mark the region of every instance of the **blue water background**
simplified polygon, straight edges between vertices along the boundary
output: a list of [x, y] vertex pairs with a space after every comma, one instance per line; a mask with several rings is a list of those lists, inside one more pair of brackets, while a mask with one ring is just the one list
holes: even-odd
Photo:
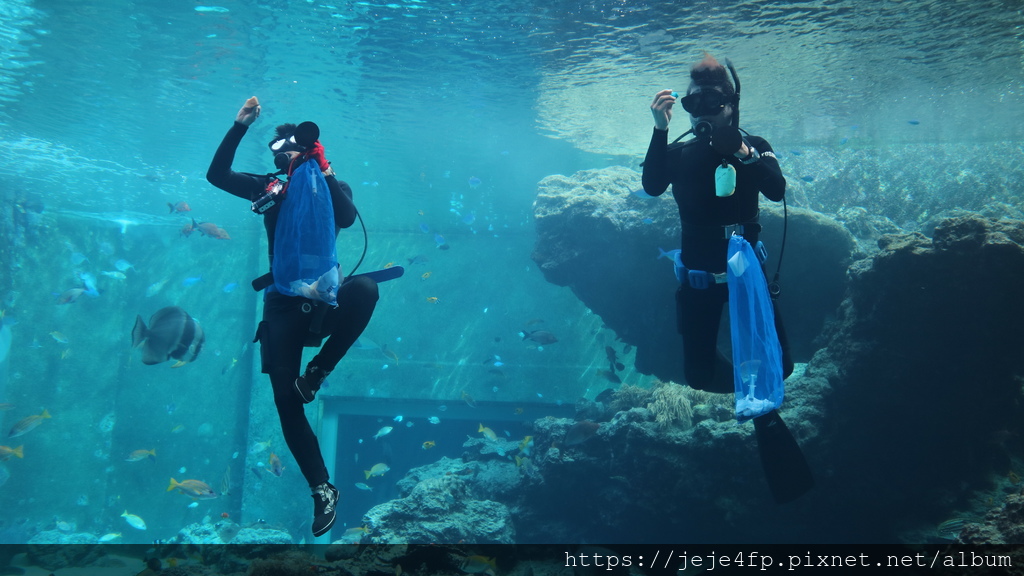
[[[0, 232], [0, 304], [12, 335], [10, 356], [0, 366], [0, 401], [16, 405], [0, 414], [1, 444], [24, 445], [25, 458], [0, 463], [0, 542], [21, 542], [38, 530], [73, 522], [75, 531], [122, 532], [126, 543], [166, 538], [188, 523], [225, 514], [245, 522], [264, 519], [300, 535], [309, 512], [308, 492], [282, 440], [253, 339], [260, 301], [247, 283], [267, 269], [264, 227], [245, 202], [211, 187], [204, 177], [211, 156], [244, 99], [257, 94], [264, 111], [239, 148], [235, 169], [260, 173], [273, 170], [266, 145], [279, 122], [317, 121], [327, 153], [340, 177], [351, 184], [369, 234], [364, 270], [407, 264], [406, 277], [381, 286], [381, 301], [365, 336], [382, 349], [353, 350], [336, 370], [325, 393], [355, 397], [420, 399], [429, 407], [476, 401], [567, 404], [608, 387], [596, 373], [617, 338], [566, 289], [546, 283], [533, 261], [532, 201], [541, 177], [615, 165], [638, 166], [650, 136], [649, 100], [659, 88], [685, 89], [687, 68], [706, 50], [735, 61], [743, 84], [743, 126], [773, 142], [797, 200], [825, 212], [858, 205], [912, 226], [927, 209], [978, 208], [989, 199], [1018, 203], [1022, 100], [1022, 16], [1016, 2], [618, 2], [504, 2], [407, 0], [393, 3], [293, 1], [0, 1], [0, 5], [0, 203], [5, 229]], [[144, 366], [129, 344], [132, 324], [166, 305], [181, 305], [204, 324], [208, 342], [197, 362], [184, 367]], [[422, 419], [386, 440], [403, 443], [390, 477], [433, 455], [459, 456], [461, 439], [476, 433], [475, 421], [448, 430], [432, 451], [420, 447], [435, 436]], [[358, 525], [361, 512], [394, 492], [356, 493], [351, 481], [375, 455], [367, 450], [340, 485], [351, 501], [340, 524]], [[226, 474], [230, 494], [189, 509], [190, 499], [165, 490], [171, 477], [204, 479], [218, 490]], [[346, 271], [358, 260], [364, 243], [358, 226], [342, 233], [338, 255]], [[58, 306], [55, 294], [82, 285], [81, 273], [94, 275], [101, 295]], [[18, 420], [46, 408], [53, 417], [25, 436], [8, 440], [5, 432]], [[192, 217], [227, 229], [230, 241], [180, 234]], [[852, 157], [873, 180], [859, 189], [835, 171]], [[517, 336], [520, 330], [552, 330], [560, 342], [540, 347]], [[257, 475], [272, 450], [285, 462], [284, 476]], [[119, 517], [124, 510], [145, 517], [150, 530], [136, 532]], [[390, 416], [360, 420], [365, 444]], [[157, 461], [124, 462], [129, 451], [156, 448]], [[122, 281], [105, 275], [120, 258], [133, 264]], [[624, 379], [646, 385], [650, 379], [633, 371], [626, 353]], [[169, 214], [168, 203], [189, 203], [188, 214]], [[971, 194], [935, 196], [949, 184]], [[256, 442], [270, 442], [269, 450], [253, 453]], [[624, 295], [624, 306], [643, 298]], [[451, 248], [440, 251], [436, 234]]]

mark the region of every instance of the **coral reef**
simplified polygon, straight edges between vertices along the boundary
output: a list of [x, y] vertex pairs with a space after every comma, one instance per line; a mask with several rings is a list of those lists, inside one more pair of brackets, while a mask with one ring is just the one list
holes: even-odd
[[374, 507], [366, 513], [363, 519], [369, 531], [370, 541], [378, 543], [427, 543], [450, 542], [485, 543], [515, 543], [515, 530], [508, 507], [495, 501], [472, 499], [465, 482], [459, 475], [445, 475], [440, 477], [425, 478], [417, 483], [406, 497], [394, 500]]
[[1024, 494], [1012, 494], [1007, 497], [1002, 505], [988, 512], [981, 523], [967, 523], [959, 534], [957, 541], [963, 544], [1024, 544]]
[[656, 423], [663, 429], [673, 425], [688, 428], [692, 426], [693, 416], [693, 411], [691, 403], [685, 392], [685, 387], [669, 383], [659, 382], [653, 390], [653, 401], [648, 405], [648, 409], [654, 414]]

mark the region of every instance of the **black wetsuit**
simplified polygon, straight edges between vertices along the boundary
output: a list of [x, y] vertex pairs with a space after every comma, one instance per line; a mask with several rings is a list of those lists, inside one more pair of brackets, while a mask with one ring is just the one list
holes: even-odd
[[[291, 297], [269, 289], [266, 294], [263, 315], [256, 337], [261, 343], [262, 372], [269, 374], [285, 440], [309, 485], [314, 487], [329, 480], [317, 439], [304, 414], [302, 401], [295, 389], [294, 382], [300, 372], [303, 345], [318, 346], [325, 336], [329, 336], [319, 352], [310, 363], [330, 373], [368, 324], [378, 298], [377, 284], [363, 275], [342, 285], [337, 294], [338, 307], [327, 310], [323, 316], [320, 331], [310, 332], [313, 305], [327, 306], [301, 297]], [[237, 146], [249, 128], [236, 121], [222, 141], [209, 167], [207, 178], [211, 184], [236, 196], [251, 201], [262, 195], [273, 176], [234, 172], [231, 168]], [[336, 231], [352, 226], [356, 215], [351, 188], [331, 175], [326, 177], [331, 194]], [[281, 203], [264, 213], [264, 222], [269, 242], [271, 262], [273, 258], [274, 234]]]
[[[714, 175], [724, 157], [704, 141], [692, 140], [678, 146], [668, 147], [668, 131], [655, 129], [643, 166], [643, 189], [652, 196], [662, 195], [670, 184], [679, 211], [682, 229], [681, 260], [688, 269], [716, 273], [726, 272], [728, 241], [724, 226], [744, 224], [742, 235], [754, 246], [761, 230], [758, 220], [759, 193], [771, 200], [781, 201], [785, 193], [786, 183], [771, 147], [763, 138], [748, 135], [747, 140], [762, 156], [754, 163], [744, 164], [732, 154], [726, 158], [736, 170], [736, 192], [728, 197], [716, 197]], [[727, 283], [714, 284], [701, 290], [684, 283], [677, 291], [677, 325], [683, 337], [684, 369], [687, 382], [695, 388], [724, 392], [733, 390], [731, 363], [717, 351], [717, 340], [723, 305], [728, 301]], [[783, 367], [786, 377], [792, 372], [793, 366], [776, 305], [775, 310], [776, 326], [783, 352]]]

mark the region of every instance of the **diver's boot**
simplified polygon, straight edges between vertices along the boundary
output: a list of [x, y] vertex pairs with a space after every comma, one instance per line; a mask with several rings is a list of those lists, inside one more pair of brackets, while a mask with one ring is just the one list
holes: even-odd
[[339, 495], [339, 491], [327, 481], [313, 488], [314, 510], [314, 517], [311, 528], [314, 537], [318, 537], [330, 530], [334, 523], [336, 518], [336, 506]]
[[307, 366], [304, 374], [295, 380], [295, 388], [303, 403], [309, 403], [313, 401], [317, 392], [330, 372], [323, 370], [311, 363]]

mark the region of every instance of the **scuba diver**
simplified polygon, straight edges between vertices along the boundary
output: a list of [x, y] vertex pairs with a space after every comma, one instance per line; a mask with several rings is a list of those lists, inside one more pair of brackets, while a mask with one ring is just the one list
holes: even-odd
[[[269, 375], [285, 440], [311, 489], [314, 502], [313, 536], [319, 536], [329, 531], [335, 522], [338, 491], [330, 482], [317, 439], [304, 413], [303, 405], [312, 401], [327, 377], [367, 326], [378, 300], [377, 282], [365, 275], [355, 276], [331, 289], [332, 306], [318, 298], [314, 290], [290, 296], [270, 274], [253, 281], [256, 290], [265, 289], [263, 315], [254, 340], [261, 343], [262, 372]], [[301, 170], [312, 172], [319, 181], [326, 182], [333, 214], [318, 214], [315, 220], [328, 221], [333, 216], [334, 231], [328, 240], [333, 257], [333, 243], [339, 231], [352, 225], [357, 215], [349, 185], [337, 179], [319, 141], [319, 129], [312, 122], [278, 125], [276, 137], [269, 144], [278, 172], [264, 175], [234, 172], [231, 167], [239, 143], [261, 111], [258, 100], [254, 96], [244, 104], [217, 150], [207, 173], [207, 180], [216, 187], [251, 202], [253, 211], [263, 215], [269, 246], [272, 270], [277, 271], [274, 260], [275, 240], [281, 246], [279, 219], [289, 201], [299, 202], [287, 187], [295, 182]], [[300, 374], [303, 347], [319, 347], [325, 336], [326, 341]], [[288, 175], [288, 182], [278, 180], [279, 175]], [[331, 269], [337, 279], [336, 267]]]
[[[677, 327], [682, 336], [685, 379], [691, 387], [721, 394], [734, 391], [734, 371], [732, 362], [716, 349], [723, 306], [730, 300], [727, 279], [727, 256], [731, 237], [737, 233], [753, 246], [759, 245], [759, 193], [776, 202], [784, 200], [786, 181], [771, 147], [765, 139], [742, 132], [739, 127], [739, 80], [730, 62], [723, 66], [708, 53], [691, 68], [689, 88], [679, 102], [690, 117], [692, 139], [669, 145], [668, 132], [677, 93], [667, 89], [656, 94], [650, 108], [656, 124], [642, 169], [643, 190], [652, 197], [663, 194], [671, 183], [682, 226], [681, 248], [676, 259], [676, 271], [680, 284], [676, 293]], [[775, 410], [753, 418], [763, 465], [777, 501], [788, 501], [805, 492], [814, 483], [802, 454]], [[792, 373], [793, 365], [775, 301], [772, 297], [776, 330], [781, 351], [783, 379]], [[796, 478], [785, 478], [787, 468]]]

